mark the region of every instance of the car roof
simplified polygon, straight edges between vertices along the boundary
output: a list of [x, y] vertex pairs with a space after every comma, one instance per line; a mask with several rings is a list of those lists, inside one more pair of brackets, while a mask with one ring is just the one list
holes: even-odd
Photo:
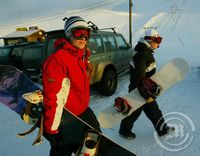
[[[102, 29], [97, 30], [93, 30], [93, 28], [91, 32], [93, 34], [97, 33], [104, 34], [119, 34], [121, 33], [117, 33], [117, 32], [113, 30], [109, 31], [108, 30], [112, 28], [109, 28], [105, 30], [104, 29], [100, 30]], [[64, 34], [64, 29], [58, 29], [60, 30], [55, 30], [49, 31], [45, 33], [47, 36], [55, 34]]]
[[33, 45], [42, 44], [42, 42], [33, 42], [29, 43], [31, 42], [25, 42], [27, 43], [23, 43], [15, 44], [7, 45], [0, 47], [1, 48], [7, 48], [12, 47], [10, 48], [16, 47], [20, 47], [29, 45]]

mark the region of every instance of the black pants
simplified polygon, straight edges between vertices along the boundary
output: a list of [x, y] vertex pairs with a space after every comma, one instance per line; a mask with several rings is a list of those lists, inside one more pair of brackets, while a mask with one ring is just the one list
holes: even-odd
[[[70, 156], [77, 151], [81, 144], [84, 138], [86, 132], [89, 128], [77, 119], [70, 114], [65, 110], [64, 109], [60, 125], [59, 127], [62, 138], [62, 143], [61, 140], [58, 140], [58, 144], [53, 144], [50, 139], [48, 139], [48, 135], [45, 139], [49, 140], [51, 146], [50, 152], [50, 156]], [[95, 115], [92, 110], [88, 107], [88, 109], [78, 117], [80, 118], [96, 129], [100, 131], [100, 126], [97, 120]], [[59, 141], [61, 142], [60, 144]]]
[[165, 127], [166, 126], [161, 110], [160, 110], [156, 101], [155, 101], [151, 103], [148, 103], [144, 105], [140, 108], [134, 112], [129, 116], [125, 118], [121, 121], [120, 130], [120, 132], [125, 133], [130, 133], [132, 128], [133, 128], [134, 122], [137, 120], [141, 113], [143, 111], [152, 123], [158, 134], [161, 131], [163, 126]]

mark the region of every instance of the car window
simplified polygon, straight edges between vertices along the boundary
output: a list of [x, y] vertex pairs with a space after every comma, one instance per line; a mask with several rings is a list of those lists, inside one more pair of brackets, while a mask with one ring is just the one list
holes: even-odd
[[0, 48], [0, 57], [7, 57], [11, 49], [12, 48]]
[[22, 56], [23, 48], [24, 47], [17, 47], [13, 49], [11, 56]]
[[[57, 39], [60, 39], [58, 38], [49, 38], [48, 42], [47, 51], [47, 56], [48, 56], [54, 52], [55, 52], [55, 49], [54, 44]], [[64, 37], [59, 37], [62, 38]]]
[[42, 49], [39, 47], [35, 47], [33, 48], [28, 48], [24, 50], [23, 59], [28, 60], [32, 59], [30, 60], [36, 60], [41, 59], [41, 55]]
[[108, 36], [103, 36], [103, 41], [105, 45], [107, 51], [113, 51], [117, 49], [116, 42], [115, 44], [114, 36], [110, 35], [106, 35]]
[[127, 44], [124, 39], [121, 35], [117, 35], [116, 37], [116, 41], [119, 48], [120, 49], [126, 49], [128, 47]]
[[104, 51], [104, 49], [100, 35], [92, 35], [89, 40], [88, 46], [91, 51], [92, 54], [97, 53], [105, 52]]

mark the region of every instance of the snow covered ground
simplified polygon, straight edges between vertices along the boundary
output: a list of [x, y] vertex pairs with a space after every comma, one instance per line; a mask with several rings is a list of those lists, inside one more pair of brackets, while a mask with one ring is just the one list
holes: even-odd
[[[190, 71], [186, 78], [161, 96], [157, 100], [162, 111], [169, 124], [174, 124], [177, 129], [175, 134], [159, 140], [154, 134], [154, 129], [151, 123], [143, 113], [136, 122], [133, 129], [137, 136], [136, 140], [125, 140], [118, 135], [119, 124], [112, 129], [102, 129], [105, 134], [121, 144], [128, 149], [140, 156], [189, 156], [200, 156], [199, 142], [200, 138], [200, 119], [199, 115], [200, 109], [199, 101], [200, 85], [200, 47], [199, 42], [200, 30], [200, 9], [199, 11], [200, 2], [196, 0], [135, 0], [133, 10], [133, 46], [143, 34], [145, 27], [157, 27], [163, 39], [163, 43], [157, 51], [156, 49], [155, 57], [158, 64], [158, 69], [170, 60], [177, 57], [183, 58], [190, 64]], [[37, 147], [32, 147], [31, 144], [37, 132], [22, 139], [16, 137], [17, 133], [29, 128], [19, 117], [18, 115], [11, 111], [3, 105], [0, 105], [0, 155], [9, 156], [19, 155], [22, 156], [43, 156], [48, 154], [50, 148], [47, 141]], [[63, 27], [62, 17], [72, 15], [79, 15], [97, 24], [100, 28], [107, 27], [116, 27], [116, 30], [124, 34], [128, 41], [128, 12], [124, 12], [105, 9], [97, 9], [95, 10], [76, 11], [72, 10], [50, 17], [40, 17], [21, 22], [20, 24], [13, 24], [9, 26], [0, 27], [0, 34], [2, 35], [13, 31], [17, 26], [24, 26], [37, 25], [46, 30], [58, 29]], [[97, 91], [91, 90], [91, 100], [90, 105], [97, 115], [99, 111], [103, 110], [106, 106], [111, 105], [116, 97], [126, 94], [129, 82], [129, 75], [126, 74], [119, 78], [119, 85], [115, 94], [109, 97], [101, 96]], [[172, 75], [177, 73], [168, 73]]]

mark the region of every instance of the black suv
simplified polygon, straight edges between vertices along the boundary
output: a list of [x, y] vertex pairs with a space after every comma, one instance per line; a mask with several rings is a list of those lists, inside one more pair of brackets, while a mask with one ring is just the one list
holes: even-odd
[[[91, 84], [97, 84], [98, 87], [102, 94], [107, 95], [111, 95], [115, 93], [117, 86], [117, 80], [118, 74], [122, 73], [129, 69], [129, 61], [132, 54], [133, 50], [130, 46], [125, 40], [122, 34], [115, 32], [114, 29], [111, 31], [92, 29], [90, 39], [88, 43], [88, 46], [91, 51], [91, 62], [94, 66], [94, 74], [91, 80]], [[34, 53], [33, 48], [31, 52], [36, 54], [28, 55], [31, 53], [24, 53], [23, 60], [25, 60], [29, 63], [25, 63], [26, 69], [23, 70], [31, 77], [34, 78], [38, 77], [39, 79], [41, 76], [41, 64], [51, 53], [55, 51], [54, 46], [54, 42], [59, 38], [64, 38], [64, 30], [56, 30], [52, 31], [46, 33], [44, 45], [41, 55], [37, 49]]]
[[11, 65], [16, 67], [21, 70], [23, 69], [22, 61], [22, 57], [24, 52], [24, 49], [28, 47], [33, 45], [37, 45], [37, 43], [22, 43], [20, 44], [16, 44], [8, 45], [1, 47], [0, 48], [0, 64], [3, 65]]

